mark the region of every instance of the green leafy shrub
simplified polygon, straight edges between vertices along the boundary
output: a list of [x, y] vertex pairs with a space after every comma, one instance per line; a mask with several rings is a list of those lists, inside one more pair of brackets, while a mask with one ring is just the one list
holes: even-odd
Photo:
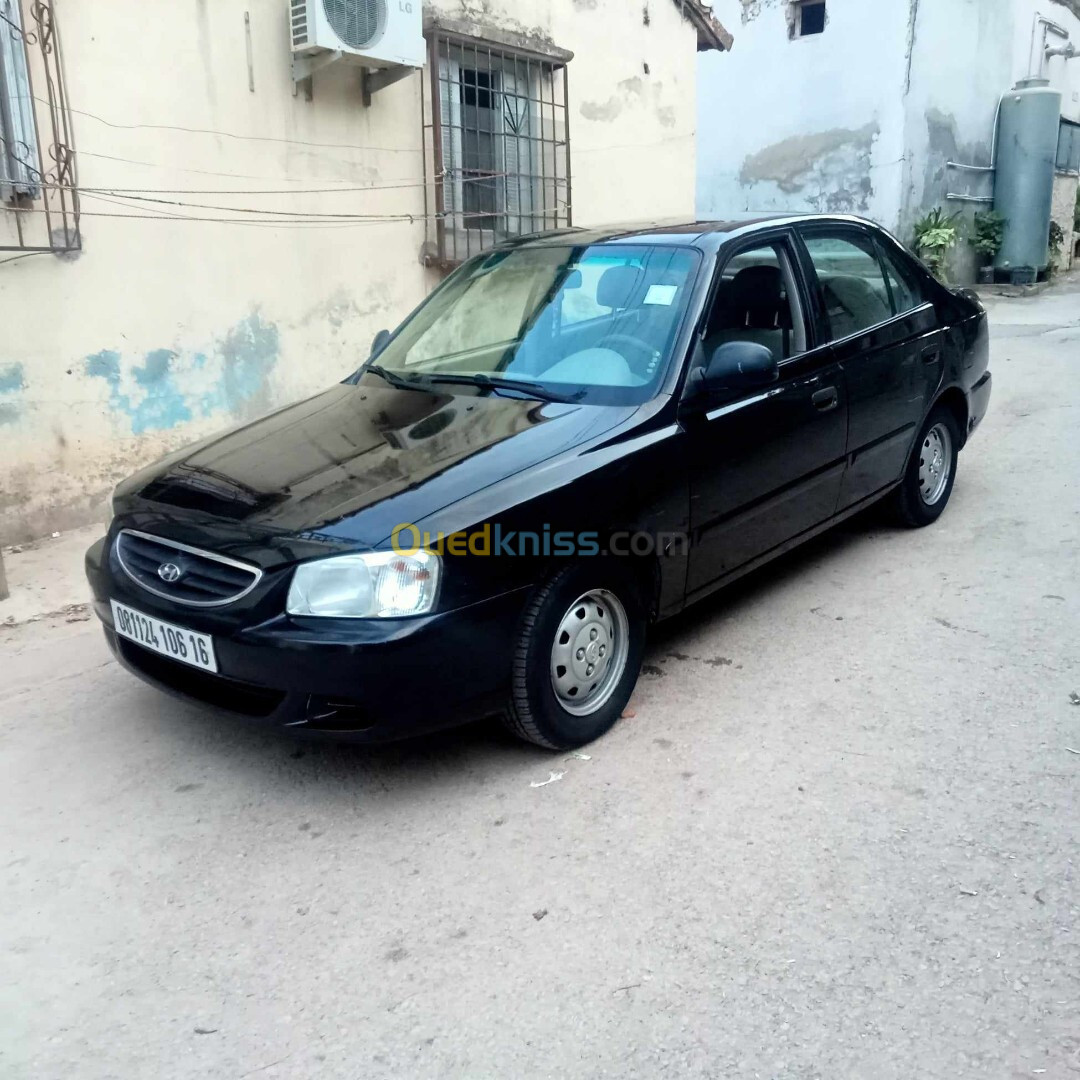
[[960, 214], [945, 215], [940, 208], [934, 208], [914, 224], [914, 248], [916, 253], [932, 273], [941, 281], [947, 281], [945, 264], [948, 253], [956, 244], [959, 237], [959, 231], [956, 222]]
[[984, 264], [991, 262], [1000, 250], [1003, 242], [1007, 219], [995, 210], [976, 212], [973, 222], [973, 246]]

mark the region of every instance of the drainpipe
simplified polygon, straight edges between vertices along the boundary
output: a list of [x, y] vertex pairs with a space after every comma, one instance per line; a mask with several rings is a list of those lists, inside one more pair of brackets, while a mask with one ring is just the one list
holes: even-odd
[[0, 552], [0, 601], [7, 599], [9, 595], [9, 593], [6, 581], [6, 575], [4, 569], [2, 552]]

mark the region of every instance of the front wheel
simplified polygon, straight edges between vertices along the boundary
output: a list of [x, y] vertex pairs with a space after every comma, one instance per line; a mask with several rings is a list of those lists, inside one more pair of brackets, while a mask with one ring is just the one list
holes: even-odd
[[605, 734], [621, 715], [635, 686], [641, 663], [646, 629], [645, 604], [635, 580], [592, 562], [563, 569], [537, 590], [523, 615], [513, 665], [511, 696], [505, 714], [506, 725], [519, 737], [550, 749], [563, 750], [581, 746]]
[[893, 494], [893, 507], [899, 520], [909, 527], [921, 527], [931, 524], [941, 516], [950, 498], [956, 475], [960, 437], [959, 429], [955, 416], [949, 409], [939, 406], [932, 411], [919, 435], [901, 485]]

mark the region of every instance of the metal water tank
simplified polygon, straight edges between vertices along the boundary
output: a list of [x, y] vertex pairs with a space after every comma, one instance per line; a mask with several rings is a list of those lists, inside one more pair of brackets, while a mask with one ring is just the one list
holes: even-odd
[[995, 268], [1004, 271], [1044, 271], [1049, 263], [1049, 240], [1055, 164], [1061, 114], [1062, 94], [1050, 88], [1048, 80], [1030, 79], [1020, 81], [1001, 101], [998, 134], [994, 208], [1007, 219], [1002, 247], [995, 260]]

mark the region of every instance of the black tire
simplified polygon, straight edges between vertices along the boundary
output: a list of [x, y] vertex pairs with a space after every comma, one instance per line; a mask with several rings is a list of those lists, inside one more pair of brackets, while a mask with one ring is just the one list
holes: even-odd
[[[954, 413], [946, 407], [938, 406], [931, 411], [914, 446], [902, 483], [890, 496], [893, 514], [901, 524], [911, 528], [924, 527], [936, 521], [944, 511], [950, 499], [956, 476], [961, 435]], [[935, 439], [940, 445], [942, 428], [948, 435], [947, 467], [948, 471], [943, 485], [933, 501], [928, 502], [924, 492], [926, 488], [923, 466], [926, 454], [930, 452]]]
[[[642, 662], [648, 610], [640, 586], [631, 575], [608, 565], [608, 560], [593, 559], [558, 571], [537, 589], [522, 615], [513, 662], [511, 693], [502, 719], [510, 731], [522, 739], [552, 750], [566, 750], [582, 746], [604, 735], [622, 714], [635, 686]], [[563, 706], [553, 684], [553, 651], [557, 633], [576, 601], [590, 593], [608, 593], [618, 601], [626, 618], [626, 656], [620, 675], [612, 677], [605, 701], [586, 715], [576, 715]]]

